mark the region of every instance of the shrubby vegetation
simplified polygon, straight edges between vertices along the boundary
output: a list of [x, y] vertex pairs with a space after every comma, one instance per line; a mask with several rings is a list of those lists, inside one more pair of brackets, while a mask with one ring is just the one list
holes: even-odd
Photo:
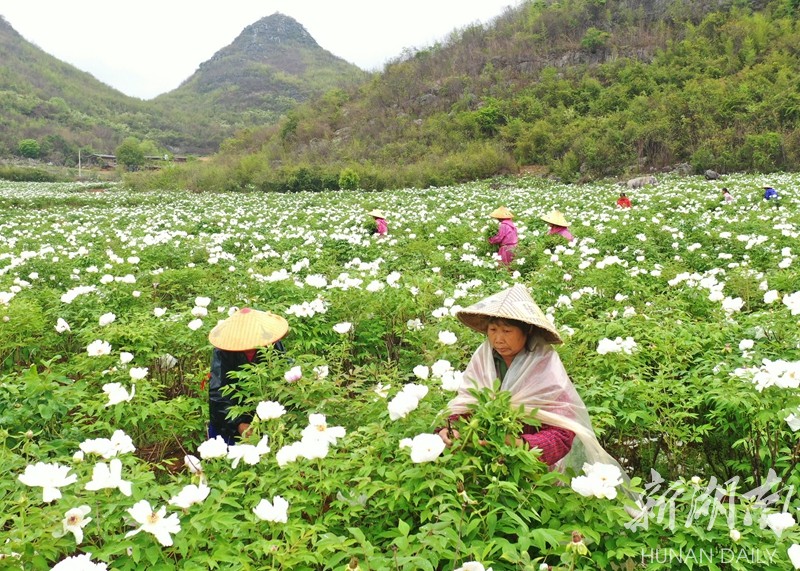
[[[0, 456], [8, 476], [0, 482], [0, 553], [7, 568], [46, 569], [79, 554], [111, 569], [283, 568], [288, 569], [456, 569], [471, 560], [496, 570], [631, 568], [786, 569], [797, 562], [798, 388], [800, 294], [797, 290], [798, 176], [731, 176], [711, 184], [698, 177], [665, 177], [658, 186], [630, 192], [633, 209], [616, 209], [617, 186], [609, 182], [573, 186], [531, 178], [509, 178], [423, 190], [208, 194], [161, 191], [135, 193], [119, 188], [93, 193], [87, 184], [4, 184], [0, 191], [0, 342]], [[455, 320], [452, 312], [515, 282], [525, 283], [567, 339], [557, 350], [590, 410], [600, 440], [632, 478], [627, 489], [608, 481], [587, 497], [573, 489], [573, 473], [548, 472], [533, 454], [506, 445], [503, 436], [522, 421], [501, 396], [484, 395], [459, 444], [431, 461], [414, 462], [403, 442], [443, 425], [441, 412], [450, 395], [435, 372], [446, 362], [461, 372], [481, 337]], [[287, 413], [255, 422], [248, 459], [212, 458], [205, 443], [208, 331], [233, 308], [247, 305], [286, 315], [291, 327], [285, 356], [266, 351], [267, 361], [241, 375], [248, 408], [269, 400], [282, 403]], [[485, 237], [496, 228], [487, 214], [501, 203], [513, 211], [522, 238], [511, 271], [498, 267]], [[313, 413], [326, 416], [313, 430], [340, 433], [323, 458], [286, 460], [283, 447], [299, 440]], [[569, 245], [549, 235], [538, 217], [555, 206], [563, 211], [578, 239]], [[410, 382], [428, 389], [415, 410], [394, 420], [387, 404]], [[367, 212], [376, 207], [388, 212], [389, 237], [373, 237]], [[38, 462], [63, 467], [58, 475], [30, 485]], [[184, 456], [202, 456], [202, 476], [189, 471]], [[779, 189], [779, 201], [762, 201], [764, 183]], [[720, 201], [723, 184], [736, 196], [732, 205]], [[442, 343], [442, 332], [455, 333], [456, 344]]]
[[[213, 179], [231, 182], [257, 157], [259, 166], [248, 170], [241, 188], [288, 191], [297, 172], [308, 172], [326, 189], [333, 189], [343, 168], [357, 172], [365, 189], [439, 186], [513, 172], [535, 164], [565, 182], [586, 181], [638, 171], [670, 169], [683, 162], [699, 174], [710, 168], [719, 172], [747, 171], [770, 172], [800, 169], [800, 118], [796, 88], [800, 66], [794, 48], [799, 41], [796, 5], [780, 0], [770, 2], [758, 10], [726, 5], [718, 11], [705, 3], [665, 3], [575, 0], [555, 3], [527, 2], [497, 18], [490, 27], [469, 26], [434, 47], [404, 54], [358, 90], [337, 90], [310, 104], [298, 106], [275, 127], [250, 130], [227, 142], [209, 170], [220, 171]], [[196, 180], [193, 170], [182, 177], [187, 185]]]

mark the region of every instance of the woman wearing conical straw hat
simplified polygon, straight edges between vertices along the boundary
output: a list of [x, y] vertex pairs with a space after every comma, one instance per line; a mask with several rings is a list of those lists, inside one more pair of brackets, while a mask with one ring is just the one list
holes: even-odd
[[253, 413], [246, 413], [229, 419], [230, 408], [243, 404], [244, 400], [240, 394], [222, 389], [236, 384], [237, 379], [231, 377], [230, 373], [241, 370], [246, 365], [261, 362], [260, 348], [272, 345], [278, 351], [285, 352], [281, 340], [288, 332], [289, 328], [287, 320], [273, 313], [242, 307], [211, 330], [209, 340], [214, 347], [209, 378], [209, 412], [210, 420], [208, 434], [209, 438], [220, 436], [231, 446], [239, 437], [247, 432], [253, 419]]
[[504, 206], [501, 206], [490, 213], [490, 217], [500, 220], [500, 222], [497, 233], [493, 236], [489, 238], [489, 243], [499, 246], [498, 252], [502, 264], [509, 266], [514, 257], [514, 249], [518, 242], [517, 230], [512, 220], [513, 216], [509, 209]]
[[376, 233], [382, 236], [388, 234], [388, 225], [385, 218], [385, 214], [381, 211], [376, 209], [369, 212], [368, 214], [374, 218], [376, 225]]
[[548, 232], [548, 235], [558, 234], [566, 238], [569, 243], [575, 238], [568, 229], [569, 224], [560, 211], [556, 210], [552, 210], [547, 214], [539, 218], [549, 224], [550, 228]]
[[[539, 459], [556, 469], [573, 468], [579, 470], [585, 462], [619, 465], [597, 442], [586, 407], [569, 378], [557, 352], [551, 346], [563, 342], [557, 330], [531, 297], [525, 285], [517, 284], [457, 312], [456, 316], [465, 325], [486, 335], [486, 339], [474, 353], [464, 373], [464, 381], [456, 396], [448, 404], [450, 423], [470, 414], [470, 409], [477, 401], [470, 389], [491, 390], [497, 378], [501, 381], [500, 390], [511, 392], [511, 407], [523, 406], [526, 412], [535, 411], [534, 416], [542, 424], [537, 428], [525, 424], [521, 434], [509, 436], [518, 445], [540, 450]], [[438, 433], [448, 446], [459, 437], [458, 429], [442, 428]]]

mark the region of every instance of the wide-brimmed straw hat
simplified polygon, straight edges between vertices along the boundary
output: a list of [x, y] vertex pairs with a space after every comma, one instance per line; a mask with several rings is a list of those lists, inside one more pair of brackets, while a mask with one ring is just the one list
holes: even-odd
[[513, 215], [509, 209], [504, 206], [501, 206], [496, 209], [490, 213], [490, 217], [502, 220], [503, 219], [512, 219]]
[[278, 341], [286, 335], [290, 327], [286, 319], [270, 312], [261, 311], [249, 308], [241, 308], [211, 330], [208, 337], [213, 346], [223, 350], [232, 351], [243, 351], [269, 345]]
[[547, 214], [540, 217], [540, 219], [550, 224], [563, 227], [568, 227], [570, 223], [566, 220], [561, 212], [557, 210], [553, 210]]
[[385, 214], [381, 211], [377, 209], [375, 209], [367, 213], [371, 216], [377, 218], [385, 218]]
[[486, 333], [490, 319], [494, 318], [509, 319], [515, 320], [535, 326], [546, 340], [552, 344], [564, 343], [557, 330], [531, 297], [526, 287], [521, 284], [517, 284], [512, 287], [495, 294], [457, 312], [456, 317], [467, 326], [481, 333]]

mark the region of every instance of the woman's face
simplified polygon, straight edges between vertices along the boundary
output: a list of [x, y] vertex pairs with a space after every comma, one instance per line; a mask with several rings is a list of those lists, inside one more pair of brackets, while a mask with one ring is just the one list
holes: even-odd
[[525, 346], [527, 341], [527, 337], [525, 333], [520, 327], [504, 322], [497, 322], [488, 324], [487, 335], [492, 347], [508, 362], [522, 350]]

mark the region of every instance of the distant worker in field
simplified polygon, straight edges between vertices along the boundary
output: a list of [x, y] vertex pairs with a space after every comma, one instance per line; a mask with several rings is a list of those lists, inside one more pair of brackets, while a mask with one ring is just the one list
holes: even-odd
[[490, 213], [490, 217], [500, 221], [497, 233], [493, 236], [489, 238], [489, 244], [499, 245], [498, 252], [501, 264], [509, 266], [514, 257], [514, 250], [518, 243], [518, 236], [517, 229], [512, 220], [513, 216], [509, 209], [502, 205]]
[[779, 196], [776, 190], [770, 186], [765, 186], [764, 189], [764, 199], [767, 200], [777, 199], [780, 197]]
[[548, 224], [549, 224], [550, 228], [548, 232], [548, 235], [558, 234], [565, 238], [569, 242], [573, 241], [574, 237], [568, 229], [569, 224], [561, 212], [557, 210], [554, 210], [539, 218]]
[[375, 221], [376, 226], [375, 233], [382, 236], [388, 234], [388, 225], [383, 212], [377, 209], [369, 212], [369, 215], [373, 217]]
[[242, 405], [245, 400], [235, 387], [238, 380], [229, 374], [242, 370], [247, 364], [258, 364], [262, 359], [259, 349], [270, 345], [280, 352], [285, 352], [281, 340], [289, 331], [288, 322], [282, 317], [272, 313], [243, 307], [213, 328], [209, 334], [209, 340], [214, 347], [209, 378], [209, 417], [208, 437], [212, 439], [220, 435], [227, 444], [231, 445], [248, 433], [253, 417], [253, 413], [245, 413], [231, 418], [229, 412], [233, 407]]
[[616, 203], [618, 207], [623, 208], [630, 208], [631, 206], [631, 202], [630, 200], [627, 196], [625, 192], [621, 192], [619, 197]]
[[725, 203], [729, 203], [733, 201], [735, 199], [734, 198], [728, 190], [727, 188], [723, 188], [722, 191], [722, 195], [725, 202]]

